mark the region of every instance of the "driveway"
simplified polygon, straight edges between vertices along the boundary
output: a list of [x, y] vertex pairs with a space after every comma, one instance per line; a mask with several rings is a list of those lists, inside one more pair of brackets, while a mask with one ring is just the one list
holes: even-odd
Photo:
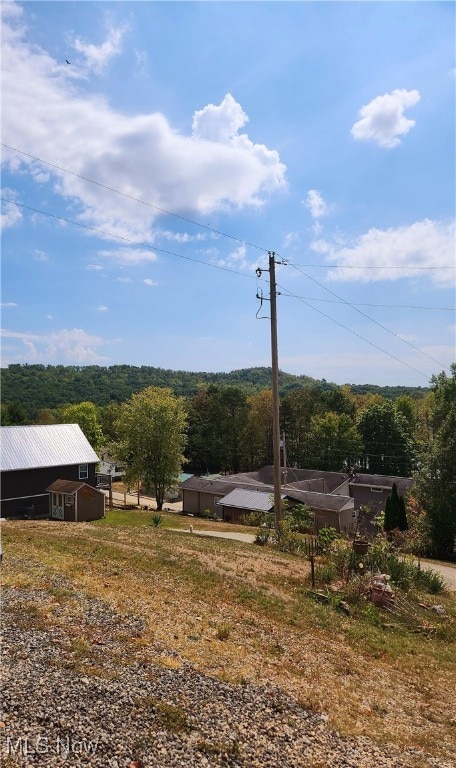
[[251, 544], [255, 542], [256, 535], [239, 532], [228, 532], [204, 530], [196, 530], [190, 531], [190, 529], [167, 528], [181, 533], [190, 533], [195, 536], [202, 536], [229, 539]]
[[444, 578], [446, 587], [449, 591], [456, 592], [456, 567], [449, 565], [445, 565], [431, 561], [425, 560], [427, 561], [422, 560], [420, 564], [422, 569], [429, 569], [437, 572], [441, 574]]

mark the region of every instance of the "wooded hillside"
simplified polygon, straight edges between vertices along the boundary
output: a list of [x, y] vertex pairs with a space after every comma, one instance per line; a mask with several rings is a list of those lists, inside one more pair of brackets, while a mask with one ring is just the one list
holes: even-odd
[[[89, 401], [100, 407], [111, 402], [124, 402], [134, 393], [141, 391], [150, 386], [169, 386], [177, 396], [191, 397], [209, 385], [236, 386], [246, 394], [252, 394], [271, 387], [271, 369], [266, 367], [249, 368], [223, 373], [175, 371], [148, 366], [115, 365], [110, 367], [96, 366], [69, 366], [21, 365], [15, 364], [1, 370], [3, 403], [17, 403], [24, 408], [32, 419], [39, 409], [56, 408], [68, 404]], [[395, 399], [401, 395], [407, 394], [421, 398], [429, 389], [422, 387], [382, 387], [366, 384], [362, 385], [349, 385], [354, 394], [377, 394], [390, 399]], [[336, 384], [302, 375], [298, 376], [281, 371], [279, 378], [281, 396], [292, 390], [314, 385], [323, 390], [334, 390], [339, 388]]]

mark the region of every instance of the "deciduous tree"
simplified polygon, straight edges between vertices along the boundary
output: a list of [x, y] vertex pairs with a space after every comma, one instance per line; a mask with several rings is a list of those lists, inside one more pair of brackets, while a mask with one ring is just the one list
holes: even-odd
[[134, 394], [130, 400], [122, 405], [117, 427], [120, 439], [115, 448], [115, 455], [118, 460], [125, 461], [127, 466], [126, 478], [127, 482], [141, 479], [146, 485], [153, 488], [158, 511], [162, 509], [166, 489], [176, 484], [184, 461], [183, 455], [186, 438], [185, 434], [187, 419], [183, 398], [175, 397], [170, 388], [150, 387], [139, 393]]
[[409, 476], [412, 469], [413, 452], [411, 443], [403, 417], [396, 410], [391, 402], [386, 401], [382, 404], [374, 404], [370, 406], [361, 413], [357, 421], [357, 428], [362, 437], [364, 445], [364, 453], [362, 462], [363, 468], [373, 473], [397, 476]]
[[428, 452], [424, 457], [415, 479], [414, 492], [427, 517], [434, 555], [443, 558], [454, 558], [456, 548], [456, 364], [452, 364], [452, 377], [442, 373], [432, 379], [435, 396], [434, 424], [435, 428], [434, 438]]
[[96, 453], [98, 453], [103, 445], [104, 437], [98, 419], [96, 406], [91, 402], [83, 402], [71, 405], [64, 409], [61, 416], [63, 423], [74, 423], [78, 424]]

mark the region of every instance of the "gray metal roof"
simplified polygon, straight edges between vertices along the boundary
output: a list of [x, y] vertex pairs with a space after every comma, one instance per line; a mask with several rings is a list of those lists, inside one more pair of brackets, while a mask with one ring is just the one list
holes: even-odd
[[[206, 477], [193, 476], [183, 482], [180, 486], [183, 491], [189, 490], [209, 493], [222, 496], [237, 488], [244, 488], [252, 490], [252, 485], [258, 490], [265, 491], [269, 490], [273, 491], [273, 486], [269, 487], [258, 481], [254, 483], [248, 482], [232, 481], [233, 476], [218, 476], [213, 479], [209, 479]], [[242, 476], [237, 475], [238, 478]]]
[[297, 501], [306, 505], [315, 510], [319, 509], [321, 510], [339, 512], [345, 509], [350, 509], [354, 508], [354, 499], [351, 497], [339, 495], [301, 491], [288, 486], [283, 486], [282, 489], [286, 494], [287, 498]]
[[[217, 502], [217, 505], [222, 506], [234, 507], [247, 510], [267, 512], [274, 508], [274, 502], [271, 493], [261, 492], [237, 488], [229, 493]], [[284, 498], [283, 493], [280, 498]]]
[[78, 424], [58, 424], [54, 425], [13, 426], [0, 427], [0, 471], [6, 471], [83, 464], [97, 463], [99, 459]]
[[350, 485], [360, 485], [381, 487], [387, 489], [391, 489], [393, 484], [396, 483], [397, 487], [403, 489], [409, 488], [413, 482], [413, 478], [398, 476], [386, 476], [377, 474], [359, 473], [355, 473], [350, 479]]

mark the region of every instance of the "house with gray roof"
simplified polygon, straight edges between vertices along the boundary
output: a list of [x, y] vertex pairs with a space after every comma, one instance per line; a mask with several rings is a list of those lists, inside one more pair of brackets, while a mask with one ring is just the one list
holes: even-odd
[[[215, 504], [220, 507], [222, 519], [227, 522], [238, 522], [241, 517], [251, 513], [268, 513], [274, 510], [274, 505], [273, 494], [269, 492], [248, 489], [236, 488], [230, 492]], [[281, 494], [281, 498], [285, 499], [285, 494]]]
[[368, 506], [370, 511], [366, 529], [369, 533], [375, 529], [375, 517], [384, 511], [387, 498], [391, 492], [393, 484], [396, 484], [399, 495], [405, 499], [409, 490], [413, 483], [413, 478], [398, 477], [356, 472], [352, 474], [349, 480], [350, 494], [354, 500], [355, 510], [358, 511], [362, 505]]
[[54, 425], [8, 426], [0, 427], [0, 448], [1, 504], [3, 517], [20, 516], [37, 517], [49, 515], [49, 494], [47, 489], [57, 480], [82, 482], [91, 487], [96, 487], [96, 469], [99, 459], [78, 424], [58, 424]]
[[[239, 522], [251, 513], [258, 512], [269, 512], [273, 507], [273, 498], [274, 488], [272, 484], [261, 483], [257, 473], [236, 474], [206, 478], [195, 476], [181, 484], [184, 513], [198, 516], [208, 514], [221, 518], [227, 522]], [[347, 530], [352, 524], [354, 515], [354, 501], [348, 495], [334, 494], [307, 490], [307, 479], [293, 483], [288, 483], [282, 486], [282, 497], [293, 503], [305, 504], [314, 512], [316, 529], [330, 525], [339, 531]], [[319, 484], [318, 488], [325, 487]]]

